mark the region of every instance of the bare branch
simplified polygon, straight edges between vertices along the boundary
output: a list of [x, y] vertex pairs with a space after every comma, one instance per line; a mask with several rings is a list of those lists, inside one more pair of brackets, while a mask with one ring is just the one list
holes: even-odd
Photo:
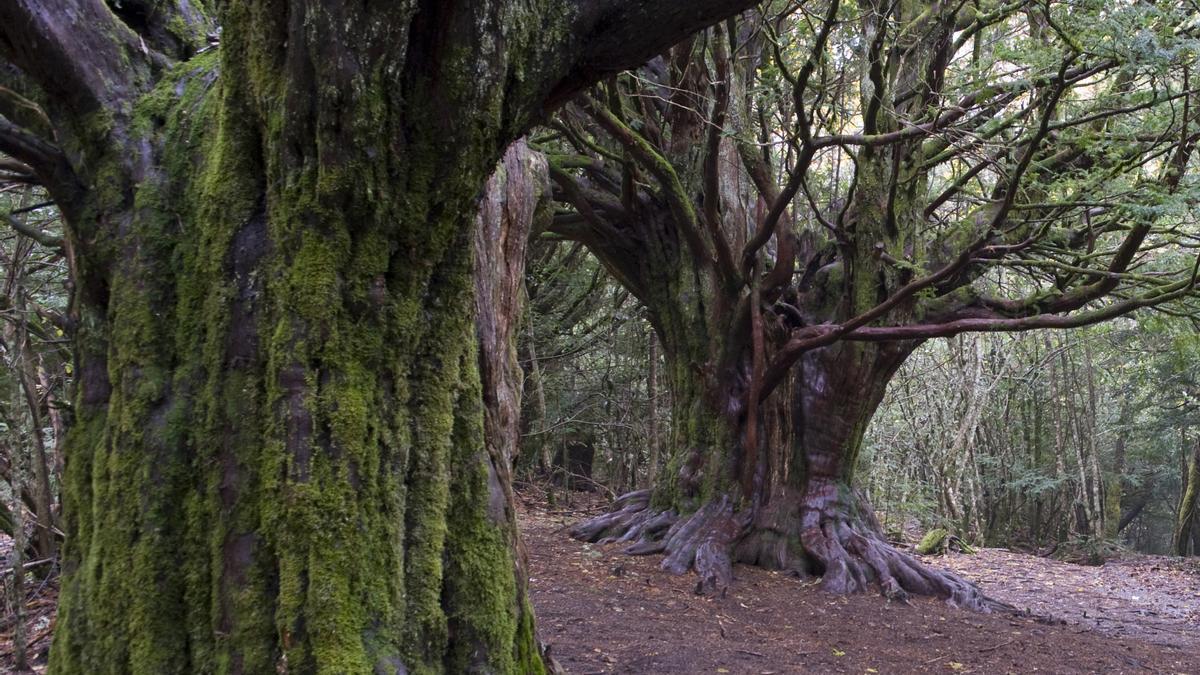
[[0, 117], [0, 151], [25, 164], [35, 173], [41, 183], [51, 192], [64, 208], [69, 210], [74, 204], [83, 190], [82, 184], [71, 167], [64, 154], [55, 146]]
[[32, 239], [41, 245], [51, 249], [62, 250], [63, 244], [63, 240], [61, 237], [44, 232], [27, 224], [20, 219], [15, 217], [10, 214], [6, 214], [5, 217], [9, 225], [17, 232]]
[[697, 215], [672, 165], [664, 158], [643, 138], [618, 119], [610, 111], [589, 98], [585, 97], [587, 110], [600, 125], [629, 151], [662, 185], [665, 198], [692, 254], [698, 260], [712, 264], [713, 256], [699, 230]]

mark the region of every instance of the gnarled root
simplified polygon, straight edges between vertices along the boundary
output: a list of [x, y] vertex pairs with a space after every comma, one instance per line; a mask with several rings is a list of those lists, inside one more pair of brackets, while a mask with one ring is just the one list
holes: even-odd
[[812, 479], [800, 503], [800, 542], [805, 552], [822, 574], [822, 588], [837, 593], [865, 592], [873, 582], [888, 599], [906, 602], [911, 594], [939, 597], [956, 606], [977, 611], [1006, 610], [1012, 607], [986, 597], [974, 584], [952, 573], [927, 566], [914, 557], [895, 549], [882, 538], [878, 522], [863, 497], [830, 480]]
[[787, 570], [798, 575], [821, 574], [823, 589], [842, 594], [865, 591], [874, 584], [887, 598], [905, 602], [912, 594], [939, 597], [956, 606], [977, 611], [1010, 610], [1014, 608], [986, 597], [978, 587], [955, 574], [927, 566], [914, 557], [890, 546], [878, 533], [869, 511], [854, 519], [835, 500], [818, 506], [810, 496], [806, 501], [779, 494], [752, 519], [749, 510], [736, 511], [728, 495], [710, 502], [684, 518], [673, 511], [651, 508], [649, 491], [637, 491], [620, 497], [609, 512], [576, 524], [569, 533], [577, 539], [597, 543], [632, 542], [624, 551], [636, 555], [663, 553], [662, 569], [679, 575], [694, 568], [699, 576], [696, 592], [723, 591], [732, 581], [733, 561], [774, 569]]
[[681, 518], [672, 510], [659, 511], [650, 507], [649, 490], [626, 494], [615, 502], [611, 511], [579, 523], [570, 529], [573, 538], [596, 543], [633, 542], [624, 552], [634, 555], [665, 553], [661, 568], [675, 574], [682, 574], [694, 568], [699, 576], [696, 592], [723, 591], [733, 581], [731, 552], [736, 541], [744, 532], [748, 519], [735, 514], [731, 499], [725, 497], [707, 504], [689, 516]]
[[987, 597], [972, 583], [952, 573], [928, 566], [912, 556], [895, 549], [875, 533], [861, 530], [845, 520], [832, 519], [804, 530], [800, 535], [804, 549], [822, 569], [822, 588], [837, 593], [865, 592], [873, 582], [889, 600], [907, 601], [911, 594], [943, 598], [952, 605], [977, 611], [1010, 610], [1014, 608]]
[[[641, 542], [655, 542], [662, 531], [668, 529], [677, 521], [678, 517], [673, 511], [655, 511], [650, 508], [651, 490], [639, 490], [622, 495], [613, 504], [609, 512], [578, 523], [570, 529], [571, 536], [580, 540], [597, 543], [627, 542], [637, 540]], [[642, 551], [627, 551], [638, 554], [646, 554], [659, 552], [663, 550], [661, 546], [654, 546]]]

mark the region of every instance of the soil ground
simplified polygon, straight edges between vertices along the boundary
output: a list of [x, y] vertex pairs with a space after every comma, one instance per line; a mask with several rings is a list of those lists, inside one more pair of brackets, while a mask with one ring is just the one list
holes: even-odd
[[736, 567], [736, 580], [723, 597], [696, 596], [694, 575], [673, 576], [658, 569], [659, 557], [632, 557], [621, 553], [621, 545], [593, 545], [570, 540], [565, 527], [596, 509], [548, 509], [544, 504], [525, 502], [519, 515], [530, 562], [531, 592], [543, 640], [566, 671], [580, 675], [608, 673], [740, 673], [760, 675], [798, 673], [1200, 673], [1200, 570], [1176, 559], [1143, 556], [1098, 567], [1085, 567], [993, 549], [971, 556], [928, 557], [925, 561], [958, 570], [995, 597], [1036, 614], [1061, 617], [1053, 622], [1040, 616], [970, 613], [933, 599], [916, 599], [909, 605], [888, 602], [879, 595], [833, 596], [818, 589], [815, 583], [755, 568]]
[[[549, 508], [543, 503], [521, 501], [519, 515], [530, 562], [530, 586], [542, 638], [561, 665], [571, 674], [634, 673], [641, 675], [720, 673], [762, 675], [793, 673], [1200, 673], [1200, 559], [1135, 556], [1094, 568], [988, 548], [977, 554], [925, 558], [928, 563], [946, 566], [977, 582], [988, 594], [1035, 614], [1059, 617], [1059, 623], [1030, 616], [967, 613], [930, 599], [917, 599], [910, 605], [890, 603], [874, 593], [840, 598], [818, 590], [815, 583], [755, 568], [737, 567], [735, 583], [722, 598], [695, 595], [695, 575], [674, 576], [658, 570], [659, 557], [629, 557], [617, 545], [597, 546], [569, 539], [565, 526], [604, 507], [595, 497], [573, 508]], [[28, 586], [26, 623], [34, 672], [43, 672], [51, 635], [56, 597], [56, 579], [34, 580]], [[0, 673], [12, 673], [12, 615], [0, 612]], [[8, 541], [0, 541], [0, 559], [7, 558]]]

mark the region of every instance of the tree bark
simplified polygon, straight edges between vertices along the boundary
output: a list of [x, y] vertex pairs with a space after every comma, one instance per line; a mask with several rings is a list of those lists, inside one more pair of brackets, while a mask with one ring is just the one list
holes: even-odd
[[648, 459], [645, 483], [644, 487], [649, 487], [657, 479], [660, 466], [660, 456], [661, 448], [657, 415], [658, 411], [658, 338], [651, 330], [647, 337], [648, 370], [647, 375], [647, 405], [649, 410], [647, 426]]
[[531, 151], [523, 139], [510, 147], [485, 188], [474, 233], [474, 303], [476, 332], [479, 343], [479, 367], [483, 391], [485, 439], [493, 455], [504, 458], [510, 466], [518, 453], [520, 437], [520, 418], [523, 376], [516, 351], [516, 338], [525, 306], [524, 277], [527, 243], [536, 219], [545, 217], [549, 193], [548, 174], [544, 156]]
[[1123, 397], [1118, 419], [1117, 436], [1114, 442], [1114, 452], [1112, 468], [1105, 486], [1105, 536], [1110, 539], [1116, 539], [1123, 527], [1121, 515], [1122, 511], [1122, 503], [1125, 499], [1125, 484], [1126, 444], [1131, 430], [1130, 425], [1133, 414], [1133, 393], [1126, 393]]
[[[1200, 441], [1194, 445], [1192, 454], [1182, 487], [1178, 514], [1173, 539], [1173, 548], [1176, 554], [1182, 556], [1188, 555], [1188, 548], [1192, 540], [1192, 531], [1196, 528], [1197, 514], [1200, 509]], [[1195, 554], [1200, 554], [1200, 551], [1194, 551]]]
[[705, 390], [694, 372], [667, 359], [672, 371], [674, 455], [656, 489], [630, 493], [616, 502], [611, 512], [577, 524], [571, 534], [584, 540], [632, 542], [627, 551], [635, 554], [664, 553], [663, 568], [678, 574], [694, 568], [700, 576], [699, 589], [722, 589], [732, 581], [731, 563], [740, 562], [807, 576], [821, 575], [823, 588], [840, 593], [864, 591], [876, 584], [888, 597], [902, 599], [913, 593], [943, 597], [955, 604], [976, 609], [999, 607], [966, 581], [927, 567], [887, 545], [870, 507], [853, 485], [855, 464], [866, 427], [879, 404], [891, 376], [913, 346], [842, 344], [806, 355], [780, 403], [763, 409], [758, 430], [763, 446], [753, 467], [746, 467], [744, 420], [711, 405], [726, 398], [728, 392]]
[[[0, 52], [44, 102], [52, 133], [0, 119], [0, 150], [30, 164], [66, 215], [77, 292], [73, 300], [78, 382], [64, 478], [64, 577], [50, 669], [53, 673], [478, 672], [535, 673], [544, 670], [517, 559], [505, 453], [486, 442], [472, 297], [472, 230], [479, 191], [505, 148], [550, 107], [601, 76], [634, 65], [688, 33], [751, 4], [747, 1], [653, 2], [402, 2], [365, 5], [271, 0], [221, 4], [215, 21], [189, 0], [156, 3], [151, 22], [130, 3], [115, 14], [102, 0], [14, 0], [0, 4]], [[220, 24], [220, 45], [202, 50], [204, 35]]]
[[14, 668], [19, 672], [28, 669], [26, 623], [25, 610], [26, 598], [24, 556], [26, 545], [22, 504], [18, 496], [21, 482], [9, 483], [12, 490], [10, 497], [12, 506], [6, 506], [5, 511], [9, 526], [9, 531], [12, 537], [12, 550], [10, 556], [10, 571], [12, 575], [12, 582], [8, 586], [9, 596], [8, 600], [13, 610], [12, 648]]

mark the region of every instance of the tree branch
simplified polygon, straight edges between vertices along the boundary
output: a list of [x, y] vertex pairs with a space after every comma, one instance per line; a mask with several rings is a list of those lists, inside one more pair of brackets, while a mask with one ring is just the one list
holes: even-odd
[[9, 225], [17, 232], [32, 239], [43, 246], [61, 251], [63, 246], [63, 240], [61, 237], [44, 232], [27, 224], [10, 214], [6, 214], [5, 217]]
[[707, 138], [703, 168], [704, 177], [703, 208], [704, 219], [715, 248], [717, 266], [727, 286], [734, 288], [740, 285], [729, 242], [722, 229], [720, 215], [720, 160], [721, 146], [730, 96], [730, 67], [728, 50], [723, 32], [714, 28], [714, 57], [717, 72], [716, 99]]
[[568, 49], [575, 57], [571, 66], [551, 89], [547, 101], [547, 107], [554, 108], [570, 99], [578, 92], [607, 75], [638, 66], [651, 58], [668, 46], [703, 28], [758, 4], [755, 0], [693, 0], [685, 3], [674, 0], [589, 0], [576, 3]]
[[0, 55], [15, 65], [44, 91], [51, 102], [79, 117], [103, 108], [115, 113], [124, 111], [138, 92], [147, 90], [152, 84], [151, 70], [164, 68], [166, 63], [161, 56], [146, 49], [142, 41], [106, 7], [102, 0], [4, 0], [0, 5]]
[[48, 189], [64, 209], [70, 210], [84, 189], [66, 157], [57, 147], [0, 117], [0, 152], [5, 154], [29, 166], [43, 185]]
[[618, 119], [607, 109], [587, 97], [587, 110], [601, 127], [625, 147], [661, 184], [666, 201], [692, 255], [704, 264], [714, 264], [714, 258], [700, 232], [696, 213], [673, 166], [663, 157], [643, 138]]
[[1015, 332], [1046, 328], [1059, 329], [1075, 328], [1103, 322], [1129, 313], [1141, 308], [1151, 307], [1187, 296], [1195, 290], [1200, 261], [1198, 256], [1189, 277], [1148, 294], [1116, 302], [1096, 310], [1065, 315], [1040, 314], [1016, 318], [992, 317], [964, 318], [938, 323], [845, 329], [845, 324], [822, 324], [797, 331], [768, 369], [759, 396], [762, 401], [782, 382], [789, 368], [803, 353], [832, 344], [840, 340], [874, 342], [917, 340], [953, 336], [967, 332]]

